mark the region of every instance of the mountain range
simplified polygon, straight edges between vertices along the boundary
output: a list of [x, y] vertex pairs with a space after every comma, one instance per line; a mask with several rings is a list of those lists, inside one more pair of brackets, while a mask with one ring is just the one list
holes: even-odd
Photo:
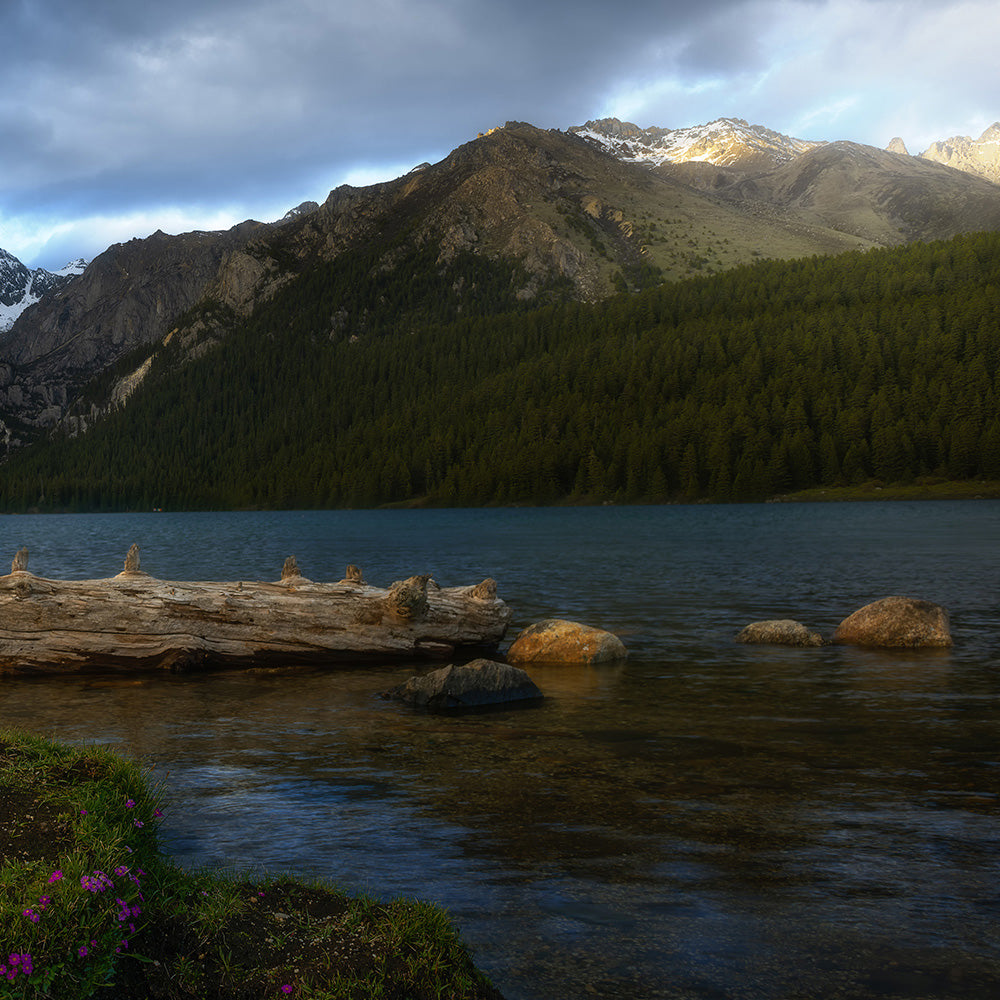
[[[365, 253], [386, 276], [418, 250], [432, 248], [438, 271], [467, 255], [511, 266], [510, 302], [533, 305], [566, 298], [593, 302], [619, 292], [726, 270], [767, 258], [790, 259], [947, 238], [956, 234], [1000, 228], [1000, 122], [977, 139], [946, 139], [915, 158], [895, 139], [889, 151], [855, 143], [802, 141], [737, 119], [723, 119], [695, 129], [644, 129], [611, 118], [560, 131], [512, 121], [461, 146], [437, 164], [423, 164], [399, 179], [363, 188], [340, 186], [321, 205], [306, 202], [275, 223], [247, 221], [224, 232], [162, 233], [112, 246], [83, 269], [68, 274], [30, 271], [8, 254], [0, 254], [0, 301], [16, 319], [0, 337], [0, 437], [9, 449], [28, 443], [72, 414], [74, 432], [122, 401], [141, 379], [142, 368], [120, 372], [82, 409], [81, 392], [95, 377], [127, 362], [131, 351], [177, 338], [187, 356], [197, 357], [294, 281], [352, 253]], [[321, 317], [331, 335], [366, 336], [374, 306]], [[451, 291], [458, 309], [473, 307], [478, 289], [459, 280]]]

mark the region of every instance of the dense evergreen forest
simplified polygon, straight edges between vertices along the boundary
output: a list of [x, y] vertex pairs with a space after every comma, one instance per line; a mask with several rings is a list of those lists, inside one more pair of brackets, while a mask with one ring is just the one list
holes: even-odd
[[74, 510], [364, 506], [405, 502], [459, 505], [585, 501], [745, 500], [821, 485], [912, 482], [923, 477], [1000, 479], [1000, 384], [1000, 235], [975, 233], [946, 242], [787, 262], [763, 262], [718, 275], [620, 296], [596, 305], [560, 301], [559, 287], [543, 290], [550, 304], [529, 309], [518, 301], [523, 273], [467, 255], [439, 268], [436, 247], [398, 258], [391, 268], [356, 253], [302, 275], [244, 321], [209, 303], [181, 320], [182, 331], [208, 326], [223, 330], [198, 359], [181, 364], [183, 335], [155, 351], [150, 375], [128, 403], [77, 437], [59, 431], [45, 443], [14, 455], [0, 469], [0, 508]]

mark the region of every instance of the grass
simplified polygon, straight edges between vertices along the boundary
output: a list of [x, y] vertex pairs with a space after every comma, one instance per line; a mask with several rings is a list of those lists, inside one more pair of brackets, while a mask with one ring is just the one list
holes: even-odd
[[386, 903], [341, 892], [332, 886], [285, 877], [252, 878], [181, 869], [161, 853], [155, 832], [160, 814], [156, 792], [139, 768], [122, 757], [97, 748], [72, 748], [20, 731], [0, 730], [0, 998], [74, 1000], [85, 997], [238, 1000], [276, 997], [406, 1000], [500, 1000], [500, 995], [474, 965], [445, 912], [422, 902], [399, 900]]
[[1000, 481], [951, 480], [929, 477], [924, 477], [909, 483], [886, 484], [879, 481], [870, 481], [852, 486], [818, 487], [779, 496], [776, 500], [794, 502], [819, 502], [854, 501], [1000, 499]]

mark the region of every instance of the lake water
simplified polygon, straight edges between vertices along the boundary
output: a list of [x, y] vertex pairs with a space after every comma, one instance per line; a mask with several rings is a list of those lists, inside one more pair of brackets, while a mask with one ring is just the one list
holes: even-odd
[[[603, 998], [787, 998], [991, 998], [1000, 993], [1000, 502], [928, 503], [9, 517], [0, 519], [0, 554], [28, 545], [31, 571], [46, 577], [97, 578], [118, 573], [131, 542], [140, 544], [143, 570], [165, 579], [277, 579], [285, 556], [294, 554], [307, 578], [336, 581], [353, 562], [377, 585], [422, 572], [448, 587], [494, 577], [518, 628], [544, 617], [566, 617], [611, 629], [630, 647], [626, 665], [532, 670], [547, 699], [536, 707], [453, 718], [416, 714], [376, 694], [413, 673], [413, 666], [175, 676], [0, 679], [0, 720], [67, 740], [97, 742], [139, 756], [165, 786], [164, 846], [186, 863], [299, 871], [380, 896], [420, 896], [448, 907], [482, 966], [509, 1000]], [[827, 635], [857, 607], [891, 593], [926, 598], [950, 609], [955, 646], [947, 651], [880, 652], [838, 647], [802, 650], [737, 645], [732, 637], [751, 620], [792, 617]]]

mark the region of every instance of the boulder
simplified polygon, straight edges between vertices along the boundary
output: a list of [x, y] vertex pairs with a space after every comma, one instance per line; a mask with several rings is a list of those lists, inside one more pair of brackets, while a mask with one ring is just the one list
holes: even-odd
[[523, 669], [507, 664], [484, 659], [477, 659], [465, 664], [446, 666], [425, 674], [413, 676], [403, 684], [385, 693], [385, 697], [396, 699], [417, 707], [438, 711], [462, 709], [541, 699], [543, 694]]
[[736, 637], [737, 642], [752, 644], [771, 644], [802, 647], [814, 647], [823, 645], [823, 639], [819, 634], [811, 631], [802, 623], [792, 620], [771, 620], [752, 623], [743, 628]]
[[892, 596], [874, 602], [863, 607], [841, 622], [833, 634], [833, 642], [873, 647], [904, 648], [943, 648], [952, 646], [948, 613], [944, 608], [932, 602], [899, 596]]
[[507, 651], [506, 658], [511, 663], [582, 663], [587, 664], [619, 660], [627, 658], [627, 651], [623, 643], [612, 633], [579, 623], [556, 619], [547, 619], [526, 627], [516, 638]]

